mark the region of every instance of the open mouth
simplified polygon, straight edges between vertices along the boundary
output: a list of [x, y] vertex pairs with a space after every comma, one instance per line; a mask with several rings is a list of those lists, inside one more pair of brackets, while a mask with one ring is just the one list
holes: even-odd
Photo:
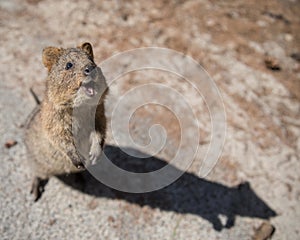
[[87, 96], [92, 97], [96, 95], [97, 93], [96, 89], [96, 85], [94, 81], [88, 81], [90, 82], [82, 83], [81, 87], [82, 87]]

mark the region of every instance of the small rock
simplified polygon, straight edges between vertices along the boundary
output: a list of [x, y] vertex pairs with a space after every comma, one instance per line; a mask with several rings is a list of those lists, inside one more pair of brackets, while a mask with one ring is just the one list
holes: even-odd
[[123, 14], [122, 15], [122, 19], [125, 21], [127, 21], [129, 16], [129, 14], [125, 13]]
[[97, 201], [94, 199], [88, 203], [88, 208], [91, 210], [97, 209], [96, 208], [98, 205]]
[[299, 52], [297, 53], [293, 53], [289, 56], [292, 56], [290, 57], [297, 61], [300, 62], [300, 53]]
[[108, 218], [109, 223], [110, 222], [115, 222], [115, 221], [114, 217], [110, 216]]
[[7, 148], [10, 148], [16, 145], [17, 143], [17, 141], [13, 140], [9, 140], [5, 143], [5, 147]]
[[278, 60], [272, 57], [268, 56], [267, 58], [266, 56], [265, 63], [266, 67], [274, 71], [280, 71], [281, 69], [281, 68], [279, 64]]
[[269, 24], [267, 22], [262, 20], [259, 20], [255, 23], [260, 27], [265, 27]]
[[49, 222], [50, 227], [51, 226], [55, 224], [56, 220], [57, 219], [51, 219]]
[[228, 12], [226, 13], [227, 17], [235, 19], [239, 17], [240, 16], [238, 12], [234, 11], [230, 11], [232, 12]]
[[275, 227], [268, 222], [265, 222], [260, 225], [260, 226], [255, 232], [255, 233], [252, 239], [255, 240], [266, 240], [271, 238], [275, 231]]
[[285, 34], [284, 37], [286, 41], [290, 42], [294, 39], [292, 35], [290, 34]]
[[217, 23], [212, 19], [208, 19], [206, 22], [206, 26], [209, 27], [211, 27], [215, 25]]

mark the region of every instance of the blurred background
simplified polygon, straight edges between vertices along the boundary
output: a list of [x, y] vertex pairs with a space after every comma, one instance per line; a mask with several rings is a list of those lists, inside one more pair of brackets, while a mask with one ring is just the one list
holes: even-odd
[[[300, 215], [300, 64], [300, 4], [299, 0], [239, 1], [223, 1], [209, 0], [131, 1], [11, 0], [0, 0], [0, 54], [1, 70], [0, 93], [0, 152], [2, 169], [0, 173], [0, 234], [2, 239], [215, 239], [265, 239], [276, 229], [272, 239], [300, 239], [299, 225]], [[45, 86], [46, 71], [41, 60], [42, 49], [47, 46], [74, 47], [85, 41], [93, 43], [95, 62], [99, 64], [112, 55], [135, 48], [156, 46], [173, 49], [192, 57], [201, 64], [215, 82], [223, 98], [227, 119], [227, 133], [222, 155], [211, 173], [203, 180], [198, 174], [202, 159], [209, 146], [211, 135], [210, 115], [204, 100], [199, 93], [180, 77], [155, 70], [134, 72], [121, 77], [110, 86], [111, 90], [106, 102], [108, 120], [110, 120], [114, 104], [130, 89], [146, 83], [161, 83], [175, 89], [188, 99], [199, 121], [199, 151], [192, 165], [180, 179], [166, 188], [152, 193], [138, 194], [123, 193], [104, 186], [86, 173], [82, 176], [88, 184], [83, 187], [70, 177], [61, 179], [51, 178], [40, 201], [34, 203], [29, 193], [31, 182], [31, 173], [26, 161], [26, 151], [22, 139], [24, 130], [21, 125], [36, 105], [28, 89], [32, 88], [42, 100]], [[170, 110], [157, 105], [148, 105], [137, 110], [130, 121], [129, 128], [132, 138], [141, 145], [149, 143], [148, 131], [153, 124], [162, 124], [168, 136], [165, 148], [155, 156], [141, 161], [126, 155], [116, 145], [109, 127], [106, 151], [112, 161], [125, 169], [142, 172], [160, 168], [173, 159], [180, 142], [180, 124]]]

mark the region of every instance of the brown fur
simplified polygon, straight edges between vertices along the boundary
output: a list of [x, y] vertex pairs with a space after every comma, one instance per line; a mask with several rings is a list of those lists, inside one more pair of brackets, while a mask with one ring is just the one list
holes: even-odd
[[[36, 199], [41, 195], [40, 183], [42, 180], [47, 179], [51, 176], [80, 171], [84, 169], [86, 165], [93, 163], [98, 159], [102, 151], [105, 138], [106, 125], [106, 121], [104, 113], [104, 98], [108, 91], [105, 79], [101, 71], [94, 62], [92, 46], [88, 43], [85, 43], [76, 48], [63, 49], [63, 48], [48, 47], [43, 50], [43, 62], [48, 71], [48, 76], [46, 82], [46, 89], [45, 98], [32, 115], [26, 130], [25, 142], [28, 149], [31, 166], [35, 175], [32, 191]], [[87, 90], [89, 85], [84, 85], [91, 82], [95, 85], [91, 88], [98, 92], [88, 96]], [[73, 66], [66, 67], [70, 62]], [[74, 141], [79, 138], [78, 144]]]

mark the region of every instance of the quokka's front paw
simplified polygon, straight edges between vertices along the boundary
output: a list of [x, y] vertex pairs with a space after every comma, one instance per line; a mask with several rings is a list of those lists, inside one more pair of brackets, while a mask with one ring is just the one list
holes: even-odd
[[30, 193], [33, 194], [35, 203], [37, 201], [38, 201], [44, 191], [44, 188], [48, 181], [48, 179], [42, 179], [38, 177], [35, 177], [33, 180]]
[[70, 152], [69, 151], [68, 155], [70, 158], [74, 166], [79, 169], [84, 169], [85, 167], [85, 160], [81, 155], [77, 153], [78, 154], [73, 154]]
[[72, 162], [75, 167], [79, 169], [84, 169], [85, 168], [84, 163], [84, 161], [80, 161], [77, 159], [72, 159]]
[[102, 152], [102, 150], [100, 144], [92, 144], [90, 150], [89, 154], [89, 158], [91, 165], [97, 164], [96, 163], [98, 159], [99, 159]]

